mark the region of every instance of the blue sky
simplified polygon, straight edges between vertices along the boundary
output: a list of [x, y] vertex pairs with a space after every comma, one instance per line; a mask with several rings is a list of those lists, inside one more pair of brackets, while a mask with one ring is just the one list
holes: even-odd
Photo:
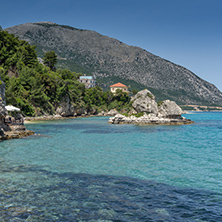
[[42, 0], [34, 1], [22, 0], [18, 1], [14, 0], [2, 0], [0, 11], [0, 25], [5, 28], [24, 23], [31, 22], [49, 21], [64, 25], [69, 25], [73, 27], [78, 28], [97, 31], [101, 34], [115, 38], [127, 44], [140, 47], [154, 54], [187, 68], [200, 77], [214, 84], [222, 91], [222, 0], [58, 0]]

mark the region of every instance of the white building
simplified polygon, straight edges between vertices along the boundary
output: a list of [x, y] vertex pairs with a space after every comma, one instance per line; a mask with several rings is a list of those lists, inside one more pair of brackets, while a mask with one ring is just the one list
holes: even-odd
[[79, 82], [83, 83], [84, 85], [85, 83], [85, 88], [91, 88], [96, 86], [96, 77], [92, 76], [88, 76], [84, 75], [85, 76], [80, 76], [79, 78]]

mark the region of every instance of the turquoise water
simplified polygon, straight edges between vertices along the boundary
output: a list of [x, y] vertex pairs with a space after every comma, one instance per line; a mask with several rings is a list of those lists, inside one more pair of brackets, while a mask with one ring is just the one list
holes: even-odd
[[27, 124], [27, 128], [34, 131], [36, 135], [23, 139], [0, 142], [0, 221], [97, 221], [101, 220], [112, 221], [222, 221], [222, 166], [222, 112], [212, 112], [210, 113], [191, 113], [184, 116], [195, 121], [195, 124], [178, 126], [161, 126], [115, 125], [107, 124], [108, 117], [96, 117], [40, 122], [33, 124]]

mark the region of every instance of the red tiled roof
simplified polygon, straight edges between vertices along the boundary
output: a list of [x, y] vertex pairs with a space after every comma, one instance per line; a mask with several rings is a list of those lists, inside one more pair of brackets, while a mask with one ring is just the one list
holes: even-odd
[[122, 87], [127, 88], [127, 86], [119, 82], [120, 83], [117, 83], [113, 85], [109, 86], [113, 88], [114, 87]]

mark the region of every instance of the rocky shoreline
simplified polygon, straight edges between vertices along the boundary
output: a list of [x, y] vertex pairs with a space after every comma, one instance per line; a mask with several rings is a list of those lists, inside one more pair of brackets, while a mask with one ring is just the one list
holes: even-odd
[[124, 115], [119, 114], [115, 109], [113, 109], [107, 112], [102, 111], [99, 113], [92, 113], [82, 112], [78, 114], [77, 113], [67, 112], [66, 113], [67, 109], [62, 109], [61, 112], [54, 115], [47, 115], [35, 117], [20, 117], [19, 122], [16, 116], [14, 117], [6, 117], [7, 113], [5, 106], [4, 90], [4, 86], [0, 87], [2, 96], [0, 102], [0, 118], [0, 141], [11, 139], [16, 139], [36, 134], [33, 131], [27, 130], [24, 124], [31, 123], [34, 121], [42, 121], [51, 120], [68, 119], [85, 117], [96, 116], [112, 116], [107, 123], [116, 124], [150, 124], [173, 125], [190, 124], [194, 122], [181, 116], [183, 112], [181, 108], [173, 101], [167, 100], [160, 102], [162, 103], [157, 104], [155, 100], [155, 96], [147, 89], [141, 91], [131, 98], [132, 108], [129, 112]]
[[1, 129], [0, 141], [12, 139], [17, 139], [22, 138], [36, 134], [33, 131], [29, 130], [28, 131], [24, 125], [16, 125], [14, 126], [10, 126], [10, 129], [4, 129], [6, 130]]
[[118, 114], [113, 117], [109, 119], [108, 123], [115, 124], [151, 124], [172, 125], [176, 125], [189, 124], [194, 123], [194, 122], [181, 116], [183, 113], [182, 109], [173, 101], [168, 100], [162, 101], [157, 104], [156, 100], [155, 102], [155, 96], [148, 90], [146, 89], [139, 92], [134, 96], [131, 99], [133, 110], [132, 108], [131, 113], [127, 113], [124, 115]]
[[118, 114], [114, 117], [111, 117], [108, 122], [108, 123], [113, 124], [130, 124], [147, 125], [177, 125], [190, 124], [195, 123], [189, 119], [184, 118], [186, 117], [176, 118], [171, 118], [173, 119], [167, 118], [160, 118], [155, 115], [151, 114], [148, 114], [148, 116], [145, 112], [144, 115], [140, 117], [136, 117], [133, 115], [132, 115], [128, 117], [124, 116], [125, 115]]
[[113, 109], [108, 112], [105, 112], [103, 111], [97, 114], [85, 114], [74, 116], [69, 116], [53, 115], [48, 115], [33, 117], [26, 117], [24, 118], [25, 124], [30, 123], [34, 121], [41, 121], [52, 120], [69, 119], [81, 118], [93, 116], [97, 117], [106, 116], [114, 116], [119, 113], [115, 110]]

